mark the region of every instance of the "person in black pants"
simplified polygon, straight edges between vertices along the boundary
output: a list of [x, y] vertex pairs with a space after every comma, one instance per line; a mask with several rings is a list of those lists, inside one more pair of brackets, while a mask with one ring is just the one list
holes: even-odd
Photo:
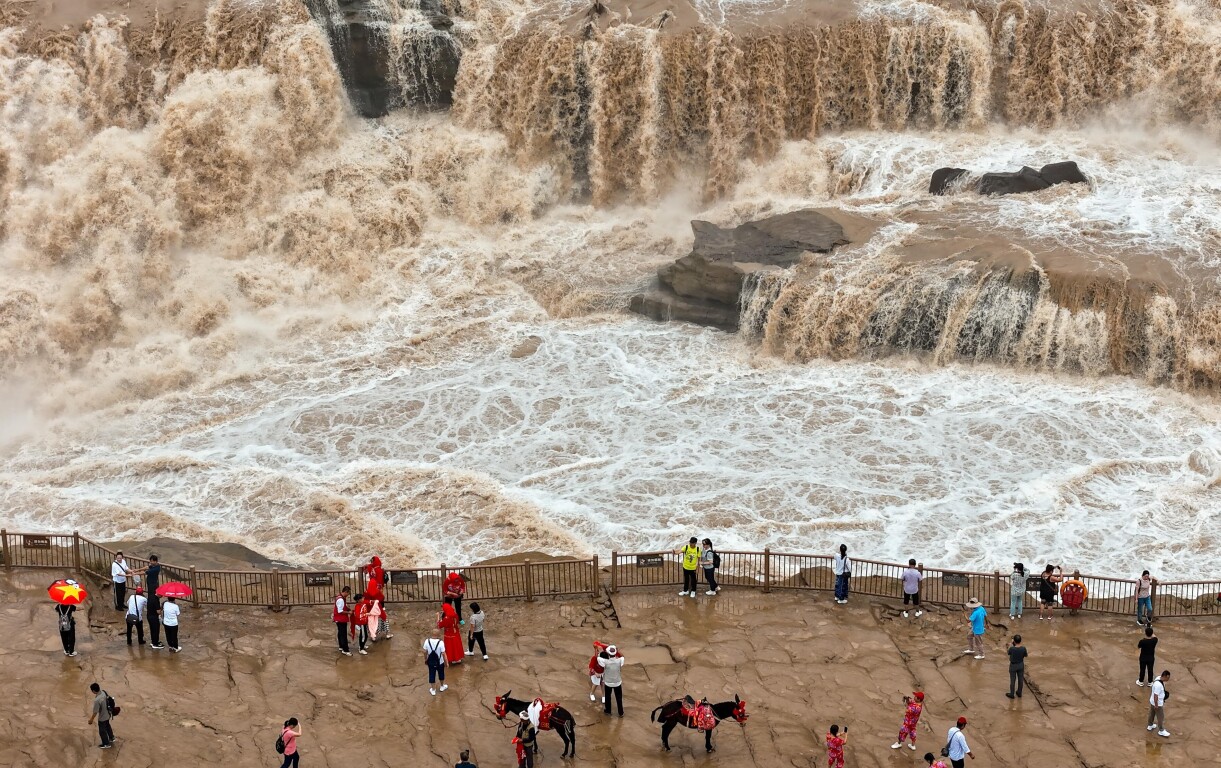
[[91, 683], [90, 690], [94, 696], [91, 715], [89, 719], [89, 724], [93, 724], [96, 718], [101, 742], [100, 747], [105, 750], [113, 746], [115, 739], [110, 721], [112, 716], [107, 705], [107, 694], [101, 689], [99, 683]]
[[1159, 639], [1154, 634], [1153, 626], [1147, 626], [1144, 631], [1144, 638], [1138, 641], [1139, 653], [1139, 674], [1137, 682], [1137, 686], [1143, 686], [1148, 674], [1148, 684], [1152, 685], [1154, 679], [1155, 649]]
[[1009, 661], [1010, 691], [1005, 695], [1009, 698], [1022, 697], [1024, 685], [1024, 661], [1028, 654], [1027, 650], [1022, 644], [1022, 635], [1014, 635], [1011, 647], [1008, 649]]
[[75, 648], [76, 639], [74, 614], [77, 607], [69, 605], [56, 605], [57, 620], [61, 641], [65, 655], [70, 657], [76, 655]]
[[150, 638], [150, 647], [154, 649], [160, 649], [164, 647], [160, 641], [160, 632], [161, 628], [159, 613], [161, 609], [160, 600], [156, 593], [159, 586], [160, 570], [158, 555], [152, 553], [149, 557], [150, 564], [143, 570], [147, 592], [147, 620]]

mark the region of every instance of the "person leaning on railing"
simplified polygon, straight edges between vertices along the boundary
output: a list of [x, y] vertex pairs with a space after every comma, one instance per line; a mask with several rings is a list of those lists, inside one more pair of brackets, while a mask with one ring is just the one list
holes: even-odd
[[1136, 610], [1136, 620], [1138, 624], [1152, 624], [1153, 619], [1152, 612], [1152, 591], [1158, 580], [1153, 578], [1148, 570], [1144, 570], [1136, 583], [1135, 593], [1137, 605]]

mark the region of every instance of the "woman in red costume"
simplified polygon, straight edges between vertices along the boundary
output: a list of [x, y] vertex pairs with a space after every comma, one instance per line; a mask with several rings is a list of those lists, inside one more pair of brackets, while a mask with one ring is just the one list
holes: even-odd
[[458, 572], [451, 572], [446, 578], [443, 583], [443, 596], [446, 598], [451, 598], [460, 626], [465, 624], [462, 614], [462, 601], [466, 591], [467, 586], [464, 578]]
[[443, 630], [443, 638], [447, 660], [450, 665], [461, 663], [464, 658], [464, 652], [457, 615], [450, 597], [446, 597], [441, 611], [438, 615], [437, 627]]
[[385, 601], [384, 588], [386, 581], [386, 575], [379, 557], [373, 556], [369, 564], [363, 567], [367, 580], [367, 584], [364, 594], [371, 600]]

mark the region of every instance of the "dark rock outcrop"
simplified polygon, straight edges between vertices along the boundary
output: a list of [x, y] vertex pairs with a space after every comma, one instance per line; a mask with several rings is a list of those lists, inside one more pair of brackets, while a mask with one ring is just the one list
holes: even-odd
[[691, 222], [695, 238], [691, 253], [658, 271], [658, 284], [646, 293], [634, 296], [630, 304], [630, 310], [657, 320], [683, 320], [733, 331], [737, 331], [741, 293], [749, 277], [763, 271], [787, 268], [799, 262], [803, 253], [828, 251], [848, 242], [840, 225], [823, 214], [810, 210], [803, 210], [751, 222], [727, 229], [702, 221]]
[[965, 169], [948, 167], [935, 170], [930, 181], [929, 190], [930, 194], [942, 195], [946, 194], [952, 185], [969, 172]]
[[[974, 184], [966, 184], [963, 188], [972, 189], [984, 195], [1000, 195], [1017, 194], [1038, 191], [1060, 183], [1089, 183], [1075, 162], [1066, 161], [1044, 165], [1039, 171], [1026, 166], [1017, 172], [985, 172]], [[940, 168], [935, 170], [930, 181], [929, 193], [945, 196], [956, 182], [968, 173], [965, 169], [953, 168]]]
[[[335, 60], [354, 108], [364, 117], [378, 117], [408, 104], [431, 109], [451, 105], [462, 49], [450, 33], [452, 22], [436, 0], [422, 0], [419, 8], [429, 25], [397, 30], [393, 30], [381, 7], [369, 0], [305, 0], [310, 12], [327, 33]], [[392, 44], [392, 34], [402, 35], [402, 43], [396, 46]]]

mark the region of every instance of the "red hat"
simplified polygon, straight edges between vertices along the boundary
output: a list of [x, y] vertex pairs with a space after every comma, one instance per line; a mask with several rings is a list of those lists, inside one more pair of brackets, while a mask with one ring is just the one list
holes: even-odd
[[913, 694], [917, 701], [923, 701], [926, 695], [921, 691], [914, 691]]
[[138, 595], [142, 595], [144, 591], [142, 587], [136, 587], [135, 592]]
[[967, 718], [963, 717], [959, 717], [957, 721], [957, 724], [959, 727], [964, 726], [968, 723]]

